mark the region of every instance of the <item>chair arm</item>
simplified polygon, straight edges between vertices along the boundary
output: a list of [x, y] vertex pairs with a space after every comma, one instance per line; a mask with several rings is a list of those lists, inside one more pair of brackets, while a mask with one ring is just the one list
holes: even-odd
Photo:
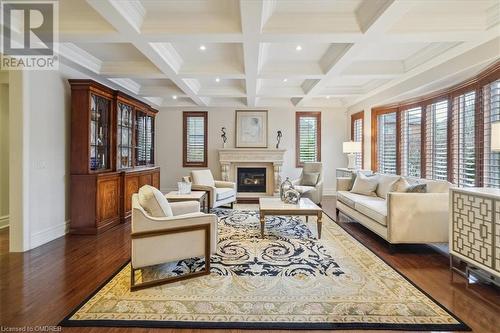
[[388, 211], [388, 240], [392, 243], [431, 243], [448, 242], [448, 224], [449, 198], [448, 193], [404, 193], [390, 192], [387, 197]]
[[236, 183], [227, 181], [215, 181], [215, 187], [218, 188], [229, 188], [236, 189]]
[[165, 230], [173, 228], [176, 228], [188, 225], [193, 225], [207, 223], [217, 223], [217, 218], [215, 214], [207, 214], [199, 212], [192, 213], [169, 217], [155, 217], [140, 215], [133, 216], [134, 219], [132, 225], [132, 236], [138, 232], [154, 231]]
[[352, 187], [352, 178], [350, 177], [337, 177], [336, 180], [336, 191], [349, 191]]
[[169, 203], [172, 210], [174, 216], [179, 216], [184, 214], [200, 212], [200, 203], [197, 201], [186, 201], [182, 202], [175, 202]]
[[202, 185], [192, 184], [192, 190], [196, 190], [205, 191], [208, 193], [209, 199], [209, 206], [212, 207], [214, 206], [216, 198], [216, 188], [213, 186]]
[[293, 180], [291, 182], [293, 186], [297, 186], [301, 184], [301, 178]]

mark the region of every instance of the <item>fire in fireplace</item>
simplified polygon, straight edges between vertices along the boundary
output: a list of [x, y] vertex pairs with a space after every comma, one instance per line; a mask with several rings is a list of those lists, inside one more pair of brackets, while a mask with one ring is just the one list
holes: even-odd
[[266, 193], [266, 168], [237, 168], [237, 191], [241, 192]]

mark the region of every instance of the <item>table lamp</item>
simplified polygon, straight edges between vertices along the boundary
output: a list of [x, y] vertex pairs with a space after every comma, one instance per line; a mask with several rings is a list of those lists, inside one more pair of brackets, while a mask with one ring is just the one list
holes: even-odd
[[491, 150], [495, 152], [500, 152], [500, 121], [498, 121], [491, 124]]
[[356, 153], [361, 153], [362, 149], [361, 142], [347, 141], [349, 142], [343, 142], [343, 153], [349, 154], [348, 155], [348, 169], [355, 169], [356, 167], [355, 165]]

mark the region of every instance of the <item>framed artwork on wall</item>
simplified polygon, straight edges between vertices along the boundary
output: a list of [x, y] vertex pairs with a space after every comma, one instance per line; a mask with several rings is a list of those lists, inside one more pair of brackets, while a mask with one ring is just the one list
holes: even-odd
[[267, 148], [268, 117], [267, 110], [236, 110], [236, 148]]

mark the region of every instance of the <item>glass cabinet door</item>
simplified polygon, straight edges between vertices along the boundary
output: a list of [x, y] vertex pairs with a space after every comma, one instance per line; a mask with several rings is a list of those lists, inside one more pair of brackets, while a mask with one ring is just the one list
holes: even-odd
[[111, 101], [104, 97], [91, 93], [90, 138], [90, 170], [93, 171], [105, 170], [110, 168], [110, 113]]
[[150, 116], [146, 112], [136, 111], [136, 136], [135, 159], [135, 166], [154, 165], [154, 117]]
[[132, 123], [132, 117], [133, 107], [124, 103], [118, 102], [117, 106], [117, 169], [123, 169], [132, 167], [132, 136], [133, 130]]

